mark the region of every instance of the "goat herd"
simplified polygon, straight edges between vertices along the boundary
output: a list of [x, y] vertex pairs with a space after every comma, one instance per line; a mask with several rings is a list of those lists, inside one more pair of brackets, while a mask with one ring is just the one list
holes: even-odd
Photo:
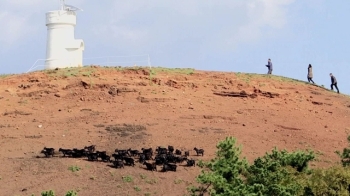
[[[161, 172], [176, 171], [177, 163], [182, 163], [186, 160], [186, 166], [195, 166], [195, 160], [189, 159], [190, 153], [189, 151], [184, 151], [184, 153], [177, 149], [175, 150], [173, 146], [168, 146], [168, 148], [161, 147], [157, 147], [154, 154], [153, 148], [147, 148], [149, 149], [142, 148], [141, 151], [137, 150], [128, 149], [124, 150], [115, 149], [115, 152], [111, 156], [107, 155], [106, 151], [95, 151], [95, 145], [86, 146], [82, 149], [65, 149], [59, 148], [59, 152], [63, 153], [63, 157], [82, 158], [87, 158], [88, 161], [96, 161], [111, 162], [115, 168], [124, 168], [124, 165], [135, 166], [135, 159], [138, 159], [139, 163], [145, 165], [147, 170], [153, 171], [157, 171], [157, 166], [163, 166]], [[55, 148], [45, 148], [41, 152], [47, 157], [53, 157], [55, 153]], [[201, 155], [202, 157], [204, 154], [204, 149], [193, 148], [196, 152], [197, 156]]]

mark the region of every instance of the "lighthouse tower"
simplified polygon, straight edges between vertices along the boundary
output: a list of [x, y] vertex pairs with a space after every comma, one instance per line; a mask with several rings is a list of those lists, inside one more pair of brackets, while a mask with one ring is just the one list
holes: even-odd
[[73, 6], [69, 6], [65, 4], [65, 0], [61, 0], [61, 6], [60, 10], [50, 11], [46, 13], [47, 39], [47, 49], [46, 54], [45, 69], [65, 68], [70, 67], [81, 67], [83, 64], [83, 56], [84, 44], [83, 40], [79, 39], [75, 39], [74, 34], [74, 29], [76, 25], [76, 11], [80, 9]]

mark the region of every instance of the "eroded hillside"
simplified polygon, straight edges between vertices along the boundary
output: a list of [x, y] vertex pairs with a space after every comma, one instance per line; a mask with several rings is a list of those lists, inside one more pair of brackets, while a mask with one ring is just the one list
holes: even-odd
[[[316, 152], [318, 159], [311, 164], [315, 167], [325, 167], [340, 160], [334, 152], [347, 146], [346, 138], [350, 128], [349, 120], [350, 108], [350, 97], [329, 91], [321, 87], [283, 77], [252, 74], [198, 71], [190, 69], [142, 68], [112, 68], [91, 66], [89, 67], [35, 72], [27, 74], [0, 77], [0, 117], [1, 143], [0, 154], [2, 166], [0, 170], [0, 195], [23, 195], [38, 194], [43, 190], [53, 189], [60, 195], [69, 190], [78, 190], [80, 195], [183, 195], [186, 191], [186, 187], [195, 182], [195, 177], [201, 170], [197, 167], [187, 167], [179, 165], [177, 172], [153, 172], [145, 170], [145, 166], [138, 163], [133, 167], [127, 166], [123, 169], [113, 168], [110, 163], [98, 162], [90, 162], [85, 159], [63, 158], [57, 153], [59, 148], [80, 148], [91, 145], [96, 145], [97, 150], [103, 150], [110, 154], [116, 149], [137, 149], [171, 145], [182, 151], [190, 150], [190, 157], [196, 160], [208, 160], [214, 156], [216, 143], [227, 136], [234, 136], [243, 147], [243, 154], [250, 161], [275, 147], [291, 150], [310, 149]], [[45, 156], [39, 153], [45, 146], [55, 148], [57, 152], [54, 158], [36, 158]], [[206, 149], [204, 156], [195, 156], [194, 147]], [[80, 167], [76, 173], [67, 168]]]

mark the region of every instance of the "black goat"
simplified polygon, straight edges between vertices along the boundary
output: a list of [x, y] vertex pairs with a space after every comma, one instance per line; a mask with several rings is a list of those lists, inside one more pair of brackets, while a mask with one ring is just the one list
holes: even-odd
[[44, 147], [44, 149], [40, 152], [42, 153], [47, 157], [51, 157], [49, 156], [53, 157], [55, 149], [53, 148], [48, 148]]
[[185, 165], [190, 166], [194, 166], [195, 168], [195, 160], [191, 159], [189, 160], [187, 160], [187, 164]]
[[170, 171], [174, 171], [175, 173], [177, 166], [176, 164], [164, 163], [162, 170], [164, 172]]
[[97, 154], [101, 155], [102, 154], [106, 154], [106, 151], [96, 151]]
[[148, 148], [148, 149], [143, 148], [141, 149], [144, 155], [145, 154], [149, 154], [147, 153], [151, 154], [152, 157], [153, 155], [153, 149], [152, 148]]
[[126, 165], [135, 166], [135, 162], [133, 158], [128, 157], [124, 157], [125, 163]]
[[92, 146], [85, 146], [84, 149], [86, 149], [89, 153], [93, 153], [95, 150], [95, 145], [90, 145]]
[[74, 148], [73, 150], [72, 157], [77, 158], [79, 158], [87, 156], [88, 153], [86, 153], [88, 152], [84, 150], [86, 149], [78, 149]]
[[177, 163], [181, 163], [186, 160], [187, 160], [187, 157], [181, 156], [176, 156], [175, 159], [176, 164]]
[[176, 149], [175, 152], [176, 155], [181, 155], [182, 153], [180, 150]]
[[121, 160], [115, 160], [117, 161], [113, 161], [113, 163], [114, 167], [119, 168], [124, 168], [124, 162]]
[[168, 150], [169, 149], [158, 146], [155, 151], [158, 153], [156, 154], [167, 154]]
[[98, 154], [96, 153], [91, 153], [87, 154], [88, 161], [98, 161]]
[[161, 165], [165, 163], [166, 161], [167, 163], [167, 159], [166, 155], [162, 155], [164, 154], [160, 155], [159, 155], [155, 157], [155, 164], [157, 165]]
[[174, 147], [172, 146], [168, 146], [168, 151], [172, 153], [174, 152]]
[[141, 154], [143, 153], [139, 154], [139, 161], [140, 163], [144, 163], [146, 159], [146, 158], [145, 154]]
[[96, 151], [97, 154], [99, 158], [102, 158], [100, 159], [104, 162], [110, 162], [110, 156], [106, 154], [106, 151], [101, 151], [103, 152]]
[[121, 150], [115, 149], [115, 152], [119, 154], [124, 157], [126, 156], [130, 156], [129, 152], [127, 151], [129, 150]]
[[132, 150], [130, 149], [132, 148], [128, 149], [128, 151], [131, 156], [135, 156], [139, 154], [140, 152], [137, 150]]
[[146, 165], [147, 169], [148, 170], [153, 171], [157, 171], [156, 165], [157, 164], [153, 163], [144, 162], [143, 165]]
[[152, 160], [153, 158], [152, 159], [152, 154], [150, 153], [143, 153], [141, 154], [145, 155], [145, 160]]
[[111, 158], [110, 160], [111, 157], [108, 155], [102, 155], [104, 156], [100, 157], [103, 162], [111, 162]]
[[170, 154], [166, 155], [166, 158], [167, 162], [176, 163], [176, 156], [173, 155], [173, 154]]
[[112, 157], [116, 160], [123, 160], [123, 156], [119, 154], [112, 154]]
[[186, 157], [190, 155], [189, 151], [185, 151], [184, 154]]
[[198, 157], [201, 153], [202, 156], [204, 156], [204, 150], [203, 149], [199, 149], [195, 147], [194, 149], [196, 152]]
[[69, 149], [65, 149], [59, 148], [59, 152], [62, 152], [63, 156], [66, 157], [66, 155], [69, 156], [71, 156], [73, 152], [73, 150]]

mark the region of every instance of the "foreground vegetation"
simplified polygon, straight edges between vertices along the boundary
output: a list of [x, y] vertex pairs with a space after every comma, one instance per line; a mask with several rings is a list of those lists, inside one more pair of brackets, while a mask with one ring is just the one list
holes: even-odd
[[[288, 152], [284, 150], [273, 149], [271, 153], [266, 153], [265, 156], [257, 158], [251, 166], [245, 158], [241, 158], [241, 148], [236, 145], [236, 139], [232, 137], [228, 137], [217, 145], [218, 150], [215, 158], [210, 161], [205, 163], [201, 162], [199, 164], [203, 169], [197, 180], [202, 185], [198, 187], [193, 186], [188, 188], [191, 195], [199, 195], [201, 196], [206, 194], [216, 196], [239, 196], [243, 195], [256, 196], [268, 195], [271, 196], [291, 196], [298, 195], [303, 196], [334, 195], [350, 195], [350, 171], [347, 167], [350, 163], [350, 148], [345, 148], [342, 153], [337, 152], [344, 166], [338, 165], [325, 169], [308, 169], [308, 163], [315, 159], [315, 154], [311, 151], [306, 151]], [[350, 136], [347, 141], [350, 143]]]
[[[48, 190], [50, 191], [43, 191], [41, 194], [41, 196], [56, 196], [53, 190]], [[70, 190], [72, 191], [68, 191], [65, 196], [76, 196], [78, 195], [77, 192]], [[33, 193], [32, 196], [35, 196]]]

